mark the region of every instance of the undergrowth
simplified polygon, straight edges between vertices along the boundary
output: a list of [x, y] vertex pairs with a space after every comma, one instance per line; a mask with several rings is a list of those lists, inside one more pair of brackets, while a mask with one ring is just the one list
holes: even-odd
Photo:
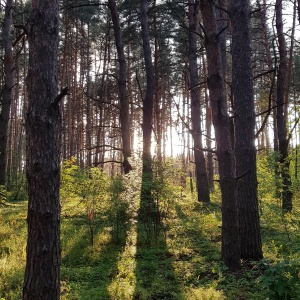
[[[260, 190], [261, 199], [260, 206], [264, 259], [258, 262], [244, 261], [240, 271], [232, 273], [220, 262], [221, 232], [221, 213], [220, 193], [217, 187], [210, 204], [197, 203], [194, 196], [182, 184], [182, 180], [167, 166], [158, 175], [163, 177], [155, 183], [155, 198], [159, 202], [162, 219], [161, 229], [155, 246], [148, 247], [142, 238], [144, 229], [138, 222], [140, 187], [140, 165], [128, 176], [112, 178], [95, 169], [84, 172], [77, 167], [73, 160], [63, 164], [61, 197], [62, 207], [61, 236], [62, 255], [61, 274], [61, 300], [147, 300], [153, 299], [190, 300], [227, 299], [231, 300], [300, 299], [299, 271], [300, 267], [300, 243], [299, 232], [300, 220], [299, 201], [295, 199], [293, 212], [283, 215], [278, 200], [274, 199], [264, 190]], [[0, 300], [20, 300], [25, 266], [26, 244], [26, 202], [8, 202], [1, 208], [0, 223]]]

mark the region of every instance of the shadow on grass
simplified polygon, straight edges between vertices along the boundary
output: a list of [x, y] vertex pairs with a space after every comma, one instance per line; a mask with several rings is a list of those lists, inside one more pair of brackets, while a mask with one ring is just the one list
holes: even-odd
[[176, 205], [177, 221], [177, 229], [175, 233], [173, 230], [173, 235], [176, 234], [176, 239], [180, 243], [174, 246], [178, 249], [174, 257], [176, 264], [178, 267], [177, 271], [179, 276], [186, 286], [197, 286], [211, 284], [213, 280], [217, 280], [219, 275], [217, 271], [217, 265], [219, 262], [220, 257], [221, 237], [219, 226], [219, 217], [212, 214], [213, 210], [206, 204], [201, 204], [196, 203], [195, 207], [191, 213], [189, 214], [183, 211], [180, 205]]
[[172, 259], [167, 247], [166, 240], [163, 233], [156, 237], [156, 241], [151, 241], [153, 245], [149, 245], [149, 241], [145, 233], [144, 227], [142, 224], [138, 224], [137, 229], [137, 239], [136, 262], [136, 268], [135, 272], [136, 278], [136, 286], [133, 300], [152, 300], [166, 299], [170, 300], [174, 299], [183, 299], [181, 290], [173, 269], [172, 263]]
[[[61, 276], [61, 289], [62, 295], [61, 299], [84, 300], [102, 299], [105, 300], [110, 299], [108, 288], [116, 272], [118, 258], [124, 247], [126, 235], [119, 236], [119, 240], [117, 243], [113, 238], [113, 227], [109, 227], [103, 222], [97, 222], [94, 227], [94, 245], [91, 245], [90, 231], [85, 218], [71, 218], [63, 221], [62, 231], [63, 241], [62, 245], [63, 249], [62, 255]], [[68, 249], [65, 253], [64, 254], [64, 249]]]

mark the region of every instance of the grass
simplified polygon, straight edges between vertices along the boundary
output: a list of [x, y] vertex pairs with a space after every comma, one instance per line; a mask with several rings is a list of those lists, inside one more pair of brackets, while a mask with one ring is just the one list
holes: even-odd
[[[244, 262], [242, 269], [235, 273], [229, 273], [220, 261], [221, 231], [221, 216], [219, 196], [217, 194], [212, 197], [212, 203], [202, 204], [195, 202], [190, 194], [172, 200], [165, 221], [165, 228], [159, 237], [155, 247], [148, 247], [140, 238], [143, 233], [135, 218], [131, 218], [125, 226], [116, 228], [116, 223], [106, 211], [99, 211], [94, 218], [94, 242], [91, 246], [91, 234], [84, 206], [79, 198], [64, 200], [62, 207], [61, 240], [62, 246], [61, 283], [61, 300], [68, 300], [141, 300], [160, 299], [189, 300], [224, 299], [235, 300], [300, 299], [299, 277], [300, 241], [299, 235], [300, 219], [299, 203], [295, 200], [293, 213], [283, 216], [276, 201], [271, 198], [263, 200], [261, 204], [261, 222], [264, 256], [262, 262]], [[26, 202], [10, 203], [1, 208], [0, 223], [0, 300], [20, 300], [25, 266], [26, 242]]]

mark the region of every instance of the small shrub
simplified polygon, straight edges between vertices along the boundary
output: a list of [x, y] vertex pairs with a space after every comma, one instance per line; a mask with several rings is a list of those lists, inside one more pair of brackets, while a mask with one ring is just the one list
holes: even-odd
[[287, 300], [300, 299], [300, 276], [299, 272], [300, 268], [300, 260], [283, 260], [274, 264], [265, 270], [264, 274], [260, 277], [260, 283], [267, 289], [269, 296], [268, 294], [270, 300]]

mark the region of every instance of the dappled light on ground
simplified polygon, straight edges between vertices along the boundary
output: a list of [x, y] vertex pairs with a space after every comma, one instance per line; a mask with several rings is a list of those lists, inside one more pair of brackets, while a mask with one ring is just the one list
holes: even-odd
[[117, 268], [115, 276], [112, 281], [108, 288], [109, 294], [112, 299], [119, 299], [128, 300], [133, 299], [133, 295], [135, 290], [136, 282], [136, 278], [135, 274], [136, 264], [135, 258], [136, 254], [137, 232], [137, 228], [136, 224], [133, 220], [130, 224], [130, 227], [127, 233], [126, 241], [123, 252], [119, 254], [116, 268]]

